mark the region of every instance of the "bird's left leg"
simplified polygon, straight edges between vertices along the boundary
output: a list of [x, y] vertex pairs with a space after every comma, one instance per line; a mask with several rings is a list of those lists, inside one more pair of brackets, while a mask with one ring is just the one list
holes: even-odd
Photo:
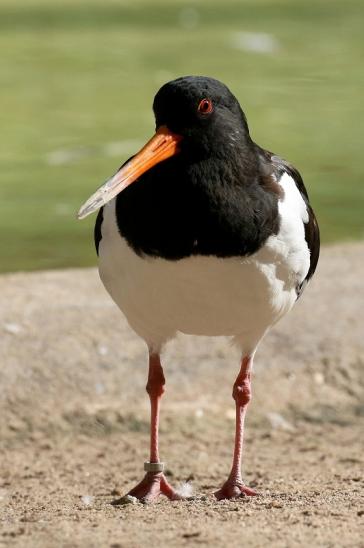
[[[161, 494], [166, 496], [172, 500], [177, 500], [181, 498], [173, 489], [168, 482], [163, 472], [164, 467], [164, 463], [160, 461], [159, 454], [159, 445], [158, 440], [159, 424], [160, 401], [165, 389], [165, 380], [159, 354], [155, 353], [150, 353], [149, 358], [149, 371], [146, 389], [150, 398], [151, 408], [151, 423], [150, 446], [150, 460], [143, 465], [146, 473], [141, 482], [127, 494], [135, 497], [146, 504], [153, 501]], [[118, 504], [119, 500], [113, 503]]]
[[251, 373], [253, 358], [252, 356], [245, 356], [242, 360], [240, 370], [233, 387], [233, 396], [236, 406], [236, 424], [235, 443], [232, 467], [230, 474], [227, 480], [219, 490], [215, 492], [215, 496], [218, 500], [229, 499], [243, 495], [251, 496], [257, 494], [254, 490], [244, 485], [241, 474], [241, 464], [243, 444], [244, 428], [245, 417], [248, 405], [251, 399]]

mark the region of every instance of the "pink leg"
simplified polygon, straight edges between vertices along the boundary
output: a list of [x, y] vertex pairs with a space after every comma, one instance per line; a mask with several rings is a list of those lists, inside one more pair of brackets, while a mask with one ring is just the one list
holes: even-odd
[[232, 394], [236, 404], [236, 425], [235, 442], [233, 460], [231, 471], [227, 480], [221, 488], [215, 492], [215, 497], [219, 500], [232, 498], [244, 495], [252, 496], [257, 494], [254, 490], [244, 485], [241, 475], [241, 466], [243, 443], [245, 417], [248, 405], [251, 399], [251, 371], [253, 357], [247, 356], [242, 359], [240, 371], [234, 384]]
[[[160, 462], [159, 455], [159, 446], [158, 442], [159, 424], [160, 401], [165, 389], [165, 380], [162, 367], [160, 362], [160, 358], [158, 354], [149, 354], [149, 371], [146, 389], [149, 395], [151, 404], [151, 425], [150, 448], [150, 461], [145, 464], [145, 469], [148, 470], [141, 482], [127, 494], [133, 496], [145, 503], [153, 502], [161, 494], [163, 494], [172, 500], [177, 500], [181, 498], [168, 483], [163, 472], [163, 463]], [[116, 504], [121, 503], [123, 499], [119, 499], [113, 503]]]

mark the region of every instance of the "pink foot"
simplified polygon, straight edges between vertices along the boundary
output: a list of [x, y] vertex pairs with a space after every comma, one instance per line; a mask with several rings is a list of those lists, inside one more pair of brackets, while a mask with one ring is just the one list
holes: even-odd
[[[180, 500], [184, 498], [177, 494], [167, 481], [164, 474], [161, 472], [147, 472], [142, 481], [127, 494], [134, 497], [135, 497], [145, 504], [152, 503], [162, 494], [169, 498], [171, 500]], [[123, 504], [123, 497], [113, 502], [113, 505]]]
[[238, 480], [234, 481], [228, 479], [221, 488], [217, 491], [214, 494], [217, 500], [231, 499], [243, 496], [256, 496], [259, 494], [255, 490], [245, 486], [242, 482]]

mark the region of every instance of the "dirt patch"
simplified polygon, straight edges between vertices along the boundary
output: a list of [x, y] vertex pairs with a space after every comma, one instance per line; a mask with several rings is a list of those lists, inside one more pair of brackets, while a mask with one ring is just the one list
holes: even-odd
[[116, 508], [109, 503], [139, 481], [148, 452], [148, 401], [145, 391], [147, 356], [145, 345], [131, 332], [103, 289], [95, 270], [90, 269], [0, 276], [1, 306], [0, 433], [0, 546], [118, 547], [207, 545], [218, 546], [364, 546], [361, 535], [364, 516], [363, 483], [363, 401], [364, 323], [362, 271], [364, 244], [325, 248], [317, 276], [295, 309], [264, 340], [257, 354], [253, 386], [253, 400], [248, 413], [244, 476], [247, 483], [262, 492], [262, 497], [217, 503], [210, 494], [226, 479], [231, 459], [234, 428], [234, 410], [231, 389], [238, 367], [238, 353], [226, 340], [180, 336], [165, 349], [164, 362], [168, 388], [162, 404], [161, 453], [168, 464], [169, 481], [175, 486], [187, 481], [192, 484], [196, 499], [172, 503], [164, 499], [152, 506], [134, 504]]

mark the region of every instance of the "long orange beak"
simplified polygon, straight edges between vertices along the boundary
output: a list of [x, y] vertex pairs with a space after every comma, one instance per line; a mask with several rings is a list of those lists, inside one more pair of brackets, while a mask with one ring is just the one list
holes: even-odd
[[182, 139], [181, 136], [173, 133], [165, 126], [161, 126], [156, 133], [136, 155], [113, 176], [104, 183], [81, 207], [77, 215], [80, 220], [84, 218], [108, 202], [128, 186], [135, 181], [144, 173], [157, 164], [179, 153], [180, 151], [179, 144]]

